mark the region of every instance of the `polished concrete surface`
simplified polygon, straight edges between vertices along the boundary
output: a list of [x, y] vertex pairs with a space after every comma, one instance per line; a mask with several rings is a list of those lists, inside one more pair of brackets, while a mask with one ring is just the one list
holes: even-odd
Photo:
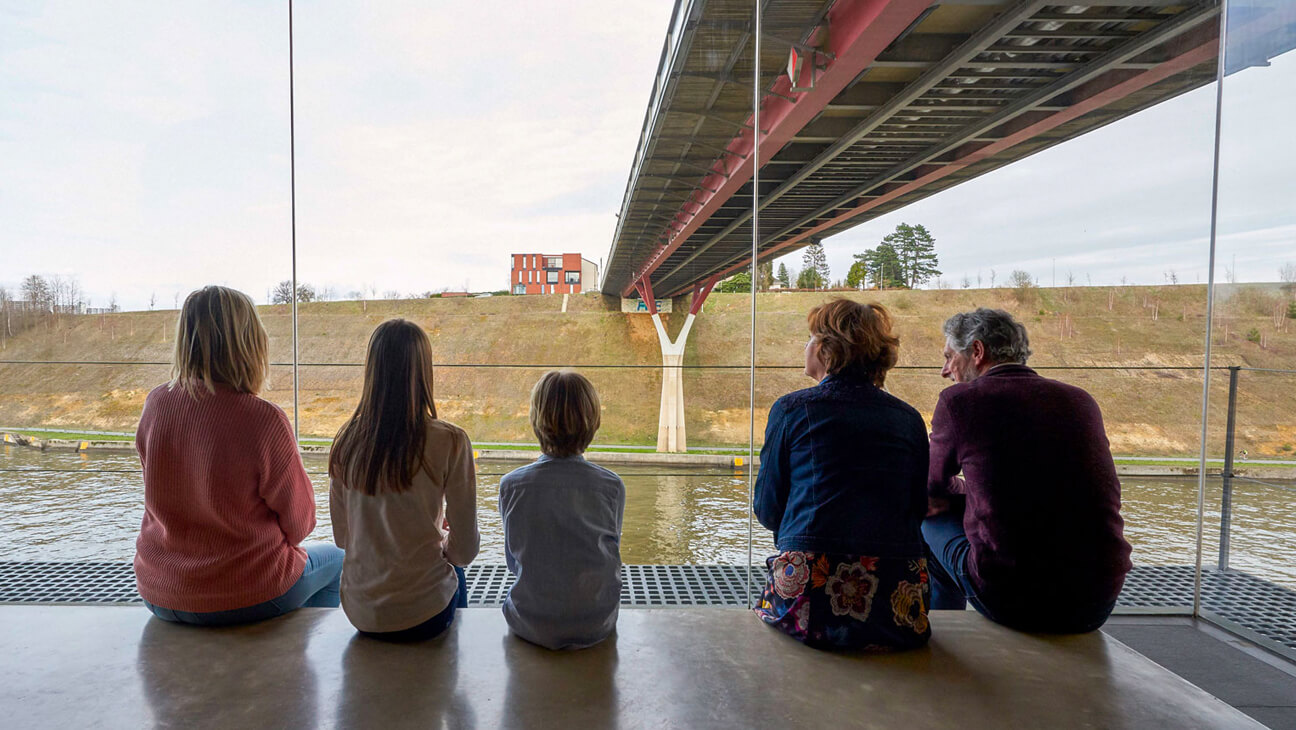
[[931, 646], [899, 655], [847, 656], [814, 651], [771, 630], [741, 609], [704, 607], [622, 610], [617, 636], [594, 648], [576, 653], [550, 653], [509, 636], [498, 609], [465, 609], [447, 635], [422, 645], [389, 645], [357, 636], [338, 609], [307, 609], [262, 624], [234, 629], [199, 629], [165, 624], [137, 607], [81, 607], [0, 605], [0, 727], [127, 727], [302, 728], [329, 727], [709, 728], [713, 727], [942, 728], [962, 727], [1229, 728], [1260, 727], [1251, 719], [1103, 633], [1074, 637], [1044, 637], [1011, 632], [969, 612], [934, 612]]

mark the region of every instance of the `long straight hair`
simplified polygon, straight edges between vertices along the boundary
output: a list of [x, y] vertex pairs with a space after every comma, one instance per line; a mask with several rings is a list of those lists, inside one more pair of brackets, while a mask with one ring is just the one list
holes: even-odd
[[404, 492], [411, 488], [414, 477], [422, 469], [428, 421], [437, 417], [433, 397], [433, 358], [429, 338], [418, 325], [403, 319], [392, 319], [380, 324], [371, 335], [367, 352], [363, 390], [360, 402], [352, 416], [338, 431], [329, 458], [328, 472], [346, 487], [373, 496], [383, 491]]

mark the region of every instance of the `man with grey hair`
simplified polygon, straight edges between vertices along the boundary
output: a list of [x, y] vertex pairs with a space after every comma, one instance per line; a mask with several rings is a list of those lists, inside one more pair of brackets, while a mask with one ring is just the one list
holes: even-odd
[[945, 343], [943, 375], [956, 383], [942, 392], [933, 414], [928, 485], [929, 511], [922, 528], [928, 547], [933, 609], [964, 609], [968, 601], [989, 619], [1021, 630], [1070, 633], [1092, 631], [1102, 625], [1110, 614], [1131, 564], [1120, 511], [1120, 486], [1097, 402], [1081, 388], [1042, 377], [1025, 364], [1031, 353], [1026, 329], [1006, 311], [982, 308], [952, 316], [944, 324]]

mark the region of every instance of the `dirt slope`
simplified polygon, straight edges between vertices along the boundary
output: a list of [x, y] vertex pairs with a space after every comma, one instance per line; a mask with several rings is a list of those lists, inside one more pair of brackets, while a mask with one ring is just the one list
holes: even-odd
[[[436, 387], [441, 415], [462, 425], [478, 440], [530, 440], [525, 414], [530, 386], [545, 365], [610, 366], [584, 369], [601, 391], [606, 412], [599, 442], [654, 442], [660, 382], [656, 335], [647, 315], [623, 315], [599, 295], [572, 296], [567, 313], [560, 313], [561, 296], [314, 303], [300, 306], [301, 367], [301, 426], [304, 435], [331, 435], [355, 404], [361, 380], [361, 363], [369, 331], [386, 318], [400, 315], [420, 323], [432, 337], [439, 364]], [[950, 313], [976, 306], [1003, 307], [1019, 316], [1031, 332], [1034, 366], [1118, 366], [1200, 368], [1204, 334], [1205, 288], [1200, 286], [1159, 287], [873, 292], [850, 294], [855, 299], [880, 301], [894, 313], [902, 343], [901, 365], [927, 368], [895, 370], [888, 388], [929, 416], [939, 390], [940, 324]], [[133, 428], [146, 391], [167, 378], [167, 365], [0, 365], [0, 421], [1, 425], [126, 430]], [[1193, 454], [1199, 437], [1200, 370], [1099, 370], [1062, 370], [1045, 373], [1090, 389], [1102, 405], [1114, 450], [1124, 454]], [[691, 445], [746, 443], [750, 303], [746, 295], [713, 294], [690, 335], [686, 361], [690, 365], [744, 367], [688, 371], [684, 377]], [[5, 341], [0, 360], [168, 362], [175, 311], [62, 317]], [[1273, 316], [1286, 297], [1273, 286], [1238, 287], [1217, 303], [1215, 364], [1296, 369], [1296, 321]], [[767, 407], [779, 395], [810, 384], [798, 371], [805, 339], [805, 311], [835, 293], [774, 293], [758, 295], [757, 363], [763, 366], [792, 365], [789, 369], [761, 368], [757, 373], [758, 441]], [[1253, 455], [1292, 455], [1296, 447], [1296, 376], [1244, 373], [1241, 383], [1239, 444]], [[286, 306], [262, 307], [276, 362], [291, 362], [290, 319]], [[291, 409], [291, 368], [276, 367], [267, 397]], [[1212, 444], [1221, 444], [1226, 375], [1218, 376], [1213, 395]], [[677, 332], [684, 317], [676, 313], [667, 329]], [[1263, 346], [1246, 338], [1251, 329], [1263, 336]]]

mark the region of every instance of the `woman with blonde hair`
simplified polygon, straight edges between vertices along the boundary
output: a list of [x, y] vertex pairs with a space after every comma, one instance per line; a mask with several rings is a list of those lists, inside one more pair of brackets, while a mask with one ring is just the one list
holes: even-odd
[[338, 606], [342, 551], [327, 543], [299, 546], [315, 527], [314, 490], [303, 466], [291, 424], [282, 409], [258, 396], [269, 370], [267, 334], [249, 296], [227, 287], [209, 286], [191, 293], [184, 302], [177, 325], [171, 380], [148, 394], [136, 435], [136, 447], [144, 468], [145, 508], [134, 564], [138, 590], [147, 607], [161, 620], [205, 626], [247, 623], [274, 617], [304, 606]]
[[818, 384], [779, 398], [770, 411], [755, 490], [754, 511], [763, 526], [773, 531], [778, 555], [768, 558], [768, 581], [755, 611], [767, 623], [809, 645], [823, 648], [891, 650], [921, 646], [930, 638], [927, 613], [930, 590], [921, 527], [927, 504], [928, 441], [924, 422], [915, 409], [882, 389], [887, 373], [897, 363], [899, 340], [893, 333], [889, 313], [878, 303], [862, 304], [838, 297], [811, 310], [808, 317], [810, 337], [805, 348], [805, 374]]
[[476, 521], [476, 486], [472, 444], [464, 430], [438, 417], [433, 398], [433, 358], [429, 337], [419, 326], [402, 318], [380, 323], [371, 336], [367, 352], [362, 397], [352, 417], [339, 429], [329, 460], [331, 512], [335, 542], [346, 551], [342, 583], [342, 606], [350, 622], [364, 635], [388, 641], [416, 641], [435, 637], [451, 626], [457, 607], [467, 606], [464, 569], [478, 553], [479, 537]]

